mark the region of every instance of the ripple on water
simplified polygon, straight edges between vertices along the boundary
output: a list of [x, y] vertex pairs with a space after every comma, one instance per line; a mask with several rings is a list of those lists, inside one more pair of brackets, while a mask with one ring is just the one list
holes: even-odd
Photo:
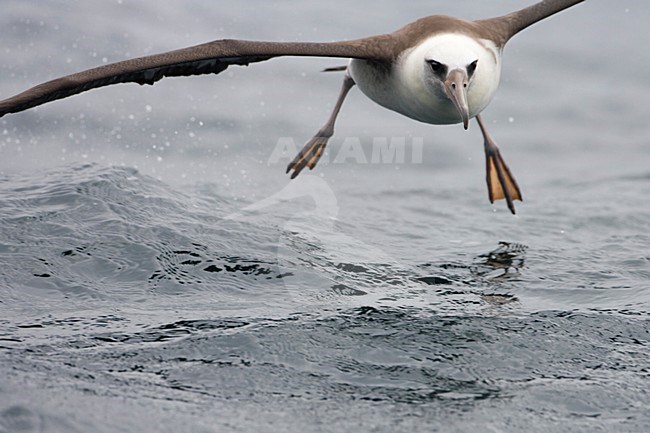
[[[225, 219], [241, 210], [217, 194], [204, 201], [128, 169], [82, 166], [2, 185], [0, 195], [6, 206], [0, 209], [2, 284], [0, 305], [8, 307], [0, 320], [0, 360], [11, 383], [40, 383], [47, 375], [46, 393], [63, 388], [70, 399], [84, 405], [90, 395], [106, 404], [116, 396], [170, 406], [171, 413], [196, 414], [218, 426], [222, 409], [258, 425], [249, 417], [263, 407], [259, 419], [277, 419], [278, 413], [305, 425], [343, 413], [342, 426], [398, 431], [411, 423], [454, 427], [459, 418], [472, 425], [516, 426], [524, 412], [544, 428], [556, 426], [552, 419], [578, 419], [586, 426], [623, 420], [633, 427], [642, 424], [648, 361], [648, 325], [637, 283], [647, 274], [647, 255], [639, 254], [647, 238], [622, 234], [599, 237], [602, 248], [588, 250], [585, 246], [525, 245], [511, 240], [488, 246], [478, 245], [416, 262], [392, 257], [366, 240], [350, 222], [337, 226], [314, 215], [288, 217], [300, 204]], [[52, 418], [46, 402], [39, 407], [4, 404], [0, 426], [39, 428], [36, 422], [65, 423], [69, 418]], [[129, 411], [109, 402], [110, 410]], [[0, 402], [7, 399], [0, 382]], [[27, 401], [34, 398], [27, 386]]]

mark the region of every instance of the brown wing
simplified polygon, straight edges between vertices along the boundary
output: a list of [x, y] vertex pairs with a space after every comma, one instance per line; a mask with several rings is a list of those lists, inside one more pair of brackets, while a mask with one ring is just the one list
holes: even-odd
[[485, 29], [490, 32], [498, 46], [503, 47], [508, 40], [521, 31], [533, 24], [561, 11], [584, 1], [585, 0], [544, 0], [528, 7], [501, 17], [475, 21]]
[[374, 37], [350, 41], [326, 43], [280, 42], [264, 42], [226, 39], [159, 54], [127, 60], [102, 66], [59, 78], [40, 84], [10, 98], [0, 101], [0, 118], [6, 114], [19, 112], [51, 101], [68, 97], [95, 88], [121, 83], [153, 84], [164, 77], [185, 76], [220, 73], [231, 65], [246, 65], [281, 56], [304, 56], [358, 58], [380, 60], [390, 60], [393, 42], [390, 36], [382, 35]]

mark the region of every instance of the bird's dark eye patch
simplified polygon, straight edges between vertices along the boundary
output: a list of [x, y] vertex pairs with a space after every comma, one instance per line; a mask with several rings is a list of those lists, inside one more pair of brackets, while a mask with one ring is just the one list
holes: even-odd
[[479, 60], [475, 60], [467, 66], [467, 69], [468, 77], [471, 77], [474, 73], [476, 69], [478, 61]]
[[425, 61], [430, 65], [430, 66], [435, 75], [441, 76], [441, 77], [446, 75], [447, 71], [447, 66], [437, 61], [430, 59]]

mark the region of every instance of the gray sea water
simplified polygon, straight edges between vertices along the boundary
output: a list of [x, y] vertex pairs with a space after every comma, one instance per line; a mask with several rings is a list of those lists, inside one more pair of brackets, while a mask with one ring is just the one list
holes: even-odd
[[[526, 198], [512, 217], [502, 201], [490, 206], [485, 189], [482, 141], [478, 127], [422, 125], [377, 106], [354, 88], [345, 104], [327, 159], [291, 183], [284, 171], [290, 150], [312, 136], [329, 114], [340, 85], [341, 74], [318, 72], [342, 62], [329, 59], [279, 59], [229, 70], [218, 76], [166, 79], [153, 86], [121, 85], [101, 89], [0, 119], [0, 433], [9, 432], [646, 432], [650, 430], [649, 361], [650, 259], [650, 130], [648, 126], [650, 11], [650, 2], [590, 0], [519, 34], [506, 48], [501, 88], [484, 115]], [[442, 13], [473, 19], [501, 15], [530, 3], [525, 1], [449, 2], [440, 0], [355, 2], [103, 1], [3, 0], [0, 18], [0, 99], [54, 77], [102, 64], [226, 37], [278, 40], [338, 40], [384, 33], [427, 14]], [[396, 155], [376, 153], [388, 142]]]

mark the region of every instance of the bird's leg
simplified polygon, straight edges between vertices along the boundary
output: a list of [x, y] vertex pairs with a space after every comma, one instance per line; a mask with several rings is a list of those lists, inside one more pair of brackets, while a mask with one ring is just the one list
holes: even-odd
[[348, 73], [346, 73], [339, 95], [333, 110], [329, 118], [313, 138], [306, 143], [298, 154], [288, 165], [286, 172], [293, 170], [291, 177], [293, 179], [307, 166], [310, 170], [314, 168], [321, 156], [328, 141], [333, 134], [337, 116], [346, 97], [349, 91], [356, 83]]
[[515, 208], [512, 200], [522, 200], [522, 195], [516, 182], [500, 153], [499, 149], [488, 133], [483, 122], [481, 115], [477, 115], [476, 118], [484, 138], [484, 145], [486, 160], [486, 177], [490, 202], [492, 203], [496, 200], [505, 199], [508, 207], [513, 214], [515, 214]]

